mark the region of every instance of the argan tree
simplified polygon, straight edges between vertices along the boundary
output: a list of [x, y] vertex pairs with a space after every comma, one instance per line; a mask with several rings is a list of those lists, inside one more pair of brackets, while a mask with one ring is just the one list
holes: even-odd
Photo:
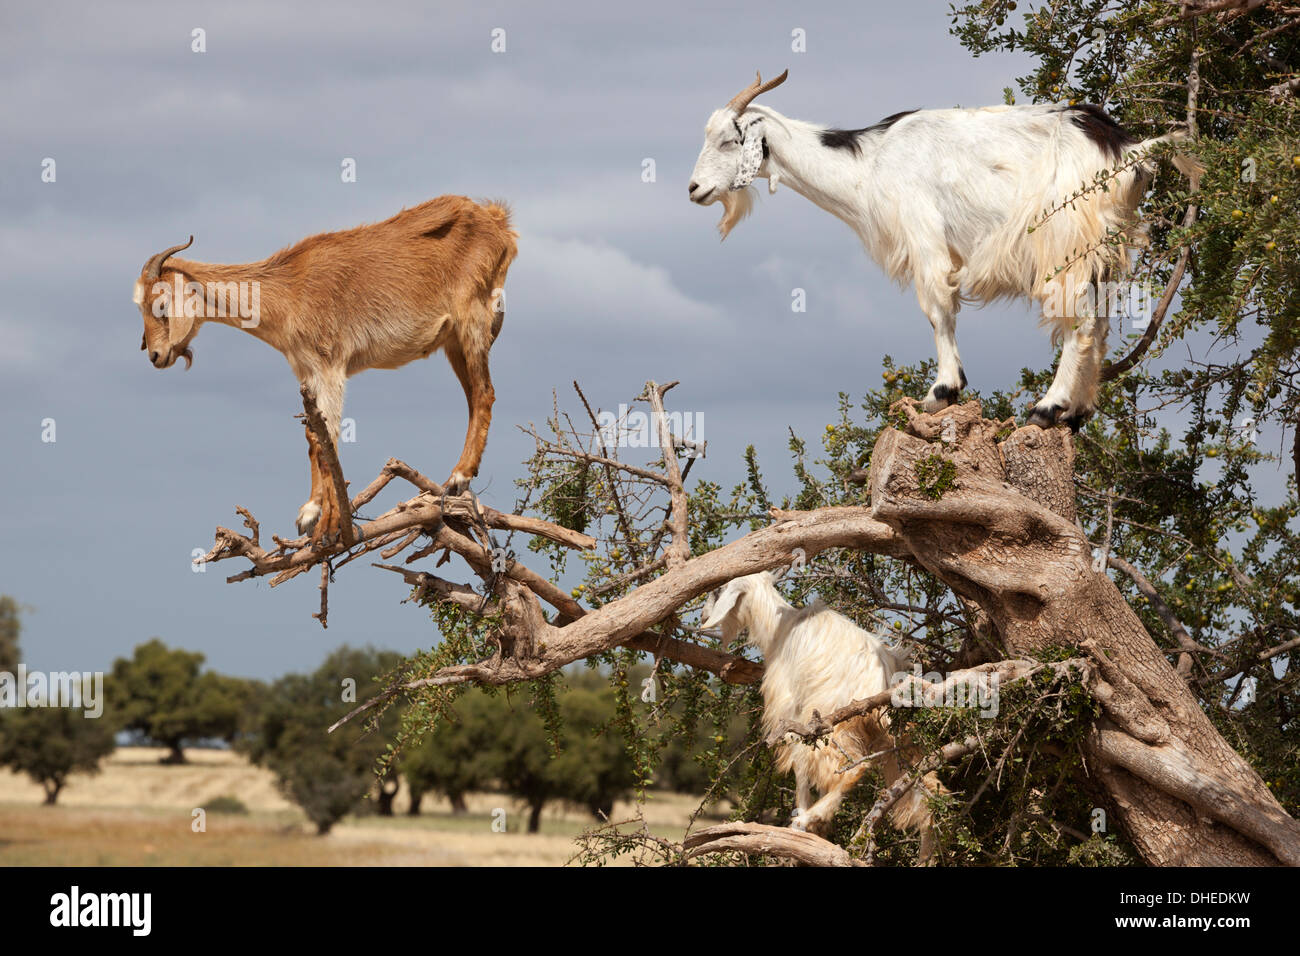
[[155, 638], [136, 647], [132, 657], [116, 659], [107, 685], [108, 697], [124, 729], [136, 732], [169, 749], [163, 763], [184, 763], [183, 741], [203, 738], [232, 739], [237, 732], [246, 701], [245, 691], [241, 681], [210, 672], [201, 672], [205, 656], [200, 653], [168, 648], [161, 640]]
[[397, 710], [391, 711], [381, 733], [361, 737], [327, 734], [324, 729], [352, 708], [357, 696], [371, 688], [374, 676], [388, 672], [400, 663], [400, 656], [390, 652], [342, 647], [336, 650], [310, 675], [288, 674], [273, 683], [258, 714], [257, 727], [239, 746], [254, 763], [269, 768], [276, 776], [279, 789], [302, 810], [323, 836], [348, 813], [356, 811], [376, 788], [376, 763], [396, 729]]
[[[18, 773], [24, 773], [44, 788], [46, 805], [54, 805], [72, 773], [98, 773], [101, 760], [113, 752], [115, 745], [114, 727], [107, 714], [88, 718], [83, 710], [67, 707], [19, 707], [0, 709], [0, 765]], [[0, 597], [0, 653], [9, 655], [9, 664], [0, 659], [0, 670], [10, 672], [20, 658], [19, 641], [21, 630], [20, 606], [11, 597]]]
[[0, 595], [0, 671], [13, 672], [20, 660], [19, 647], [19, 638], [21, 627], [21, 607], [15, 599], [7, 595]]
[[[1006, 97], [1100, 102], [1138, 137], [1185, 125], [1206, 172], [1198, 184], [1159, 174], [1142, 209], [1150, 238], [1132, 280], [1152, 292], [1144, 315], [1111, 317], [1125, 335], [1104, 374], [1099, 413], [1080, 433], [1018, 426], [1049, 373], [1039, 370], [932, 415], [918, 407], [930, 369], [883, 360], [882, 379], [841, 395], [817, 450], [792, 435], [793, 490], [775, 493], [752, 450], [739, 483], [692, 444], [664, 406], [671, 385], [647, 384], [631, 414], [612, 427], [579, 389], [539, 429], [513, 514], [456, 496], [396, 459], [350, 502], [355, 514], [398, 478], [420, 493], [357, 526], [353, 545], [280, 539], [264, 548], [255, 519], [241, 508], [248, 534], [221, 528], [208, 560], [247, 559], [236, 580], [271, 574], [277, 582], [320, 567], [323, 621], [331, 572], [364, 555], [401, 577], [438, 627], [442, 641], [392, 673], [387, 689], [357, 709], [369, 721], [400, 698], [407, 702], [397, 745], [438, 725], [468, 686], [530, 683], [553, 745], [563, 723], [553, 684], [561, 667], [585, 659], [609, 678], [616, 719], [639, 788], [649, 786], [667, 748], [689, 742], [709, 781], [706, 802], [729, 794], [733, 821], [668, 840], [636, 822], [591, 833], [583, 859], [635, 851], [643, 861], [785, 857], [832, 866], [913, 862], [916, 846], [886, 825], [887, 811], [918, 775], [935, 769], [951, 793], [935, 800], [943, 863], [1226, 865], [1300, 864], [1300, 691], [1291, 656], [1298, 647], [1296, 433], [1299, 412], [1300, 10], [1278, 0], [1218, 0], [1196, 3], [1078, 0], [1033, 5], [990, 0], [954, 8], [950, 28], [975, 56], [1006, 48], [1030, 54], [1037, 65]], [[816, 599], [912, 644], [920, 670], [906, 681], [910, 697], [944, 706], [904, 707], [888, 692], [780, 730], [819, 746], [836, 723], [883, 707], [923, 754], [912, 777], [888, 788], [869, 782], [842, 809], [829, 839], [788, 831], [793, 782], [775, 772], [760, 727], [762, 662], [697, 627], [703, 595], [736, 576], [775, 568], [794, 603]], [[995, 707], [947, 706], [957, 684], [998, 691]], [[459, 584], [440, 568], [459, 557], [479, 581]], [[628, 677], [649, 662], [648, 684]], [[625, 440], [647, 426], [653, 442]]]
[[484, 695], [464, 695], [457, 702], [454, 715], [442, 720], [423, 739], [404, 748], [401, 758], [401, 773], [406, 782], [410, 800], [409, 814], [418, 815], [425, 794], [442, 793], [449, 800], [453, 813], [462, 814], [469, 810], [465, 798], [469, 791], [487, 789], [494, 784], [492, 761], [487, 752], [499, 743], [500, 717], [505, 715], [495, 700]]
[[82, 710], [68, 707], [30, 707], [0, 710], [0, 765], [27, 776], [44, 788], [46, 805], [55, 804], [70, 775], [77, 772], [93, 774], [99, 772], [101, 761], [115, 750], [115, 734], [111, 723], [106, 717], [88, 718]]

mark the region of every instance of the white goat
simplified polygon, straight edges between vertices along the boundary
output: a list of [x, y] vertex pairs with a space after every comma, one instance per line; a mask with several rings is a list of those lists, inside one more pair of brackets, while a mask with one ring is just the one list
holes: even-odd
[[[707, 600], [702, 616], [702, 628], [720, 628], [724, 640], [730, 642], [745, 630], [749, 641], [761, 651], [765, 665], [762, 687], [764, 702], [762, 726], [769, 736], [787, 720], [807, 722], [815, 709], [823, 716], [852, 701], [885, 691], [908, 666], [908, 656], [819, 602], [799, 610], [788, 603], [775, 587], [776, 574], [765, 572], [733, 579]], [[778, 769], [795, 773], [797, 790], [792, 829], [826, 832], [842, 800], [868, 770], [870, 762], [879, 764], [888, 785], [907, 773], [907, 741], [897, 742], [889, 732], [889, 720], [883, 710], [839, 724], [828, 740], [816, 748], [790, 737], [775, 746]], [[944, 790], [933, 772], [916, 783], [891, 809], [890, 817], [898, 828], [917, 830], [922, 838], [918, 860], [923, 866], [931, 862], [935, 842], [928, 797]], [[875, 754], [881, 755], [843, 771], [844, 764]], [[822, 796], [814, 803], [811, 798], [814, 787]]]
[[[939, 370], [924, 404], [930, 412], [956, 402], [966, 382], [955, 339], [955, 317], [962, 301], [984, 303], [1005, 297], [1029, 297], [1040, 304], [1054, 344], [1065, 343], [1054, 383], [1032, 412], [1029, 422], [1048, 428], [1060, 419], [1075, 429], [1094, 412], [1108, 324], [1103, 306], [1130, 267], [1131, 251], [1144, 241], [1134, 213], [1154, 172], [1154, 162], [1142, 156], [1160, 142], [1186, 138], [1178, 132], [1138, 143], [1097, 106], [1032, 105], [900, 112], [864, 129], [840, 130], [791, 119], [750, 101], [786, 80], [788, 71], [764, 85], [760, 78], [710, 117], [689, 188], [691, 201], [705, 206], [721, 200], [726, 211], [718, 227], [724, 237], [753, 208], [752, 179], [768, 178], [770, 193], [781, 182], [851, 225], [874, 260], [896, 281], [914, 283], [920, 306], [934, 328]], [[1071, 196], [1118, 166], [1124, 168], [1107, 185], [1070, 201]], [[1174, 162], [1194, 183], [1202, 168], [1190, 157], [1175, 155]]]

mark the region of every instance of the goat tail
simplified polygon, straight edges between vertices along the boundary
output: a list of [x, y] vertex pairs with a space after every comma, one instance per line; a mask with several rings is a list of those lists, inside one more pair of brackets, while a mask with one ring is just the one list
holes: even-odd
[[504, 200], [496, 199], [484, 199], [480, 204], [484, 211], [496, 222], [504, 228], [510, 228], [510, 221], [511, 211], [508, 204]]

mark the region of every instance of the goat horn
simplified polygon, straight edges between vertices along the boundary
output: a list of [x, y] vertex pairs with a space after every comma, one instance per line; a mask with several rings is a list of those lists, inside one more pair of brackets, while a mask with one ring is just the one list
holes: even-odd
[[742, 113], [757, 96], [778, 86], [788, 78], [788, 69], [774, 79], [764, 83], [761, 78], [761, 72], [756, 72], [756, 82], [737, 95], [728, 103], [729, 108], [738, 114]]
[[187, 249], [193, 242], [193, 235], [191, 235], [187, 243], [173, 246], [151, 258], [146, 267], [146, 278], [151, 281], [159, 280], [162, 265], [169, 257], [178, 252]]

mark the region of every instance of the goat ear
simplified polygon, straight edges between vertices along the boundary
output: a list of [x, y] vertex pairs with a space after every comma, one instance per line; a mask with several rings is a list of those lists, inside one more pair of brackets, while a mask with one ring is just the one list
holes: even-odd
[[182, 275], [181, 289], [185, 290], [179, 301], [173, 296], [168, 311], [168, 324], [169, 344], [175, 346], [180, 345], [191, 332], [194, 324], [194, 315], [190, 314], [192, 309], [192, 298], [190, 294], [190, 284], [192, 280]]
[[741, 151], [741, 158], [737, 173], [732, 183], [732, 189], [739, 189], [749, 186], [761, 166], [764, 157], [763, 134], [763, 122], [759, 119], [755, 119], [745, 128]]
[[711, 628], [718, 627], [722, 628], [724, 639], [731, 640], [739, 630], [739, 623], [735, 618], [735, 612], [743, 595], [737, 588], [727, 587], [716, 597], [710, 597], [703, 611], [702, 628]]

